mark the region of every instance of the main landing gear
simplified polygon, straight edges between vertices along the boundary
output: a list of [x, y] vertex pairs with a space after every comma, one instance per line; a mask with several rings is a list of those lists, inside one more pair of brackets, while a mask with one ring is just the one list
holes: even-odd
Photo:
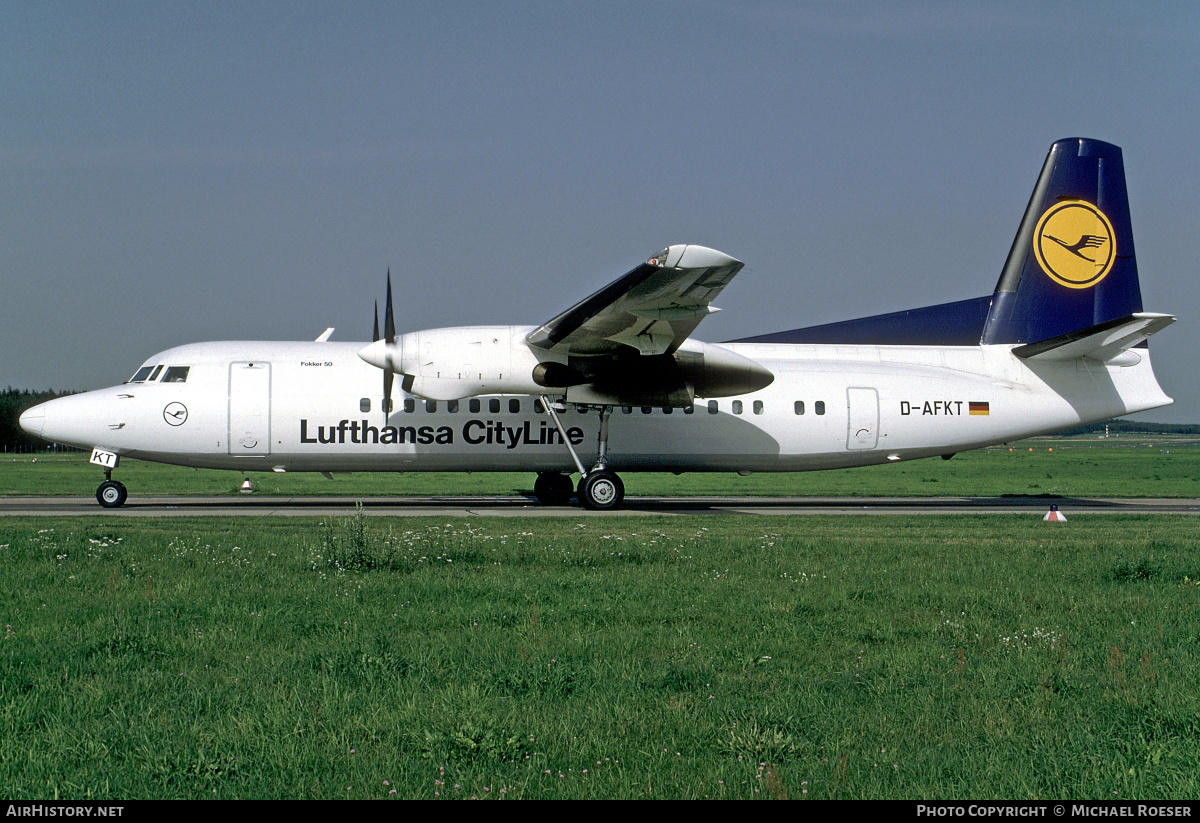
[[558, 472], [540, 472], [534, 485], [534, 495], [542, 505], [559, 506], [566, 505], [570, 500], [574, 492], [574, 484], [569, 476]]
[[608, 470], [592, 470], [582, 476], [576, 489], [569, 476], [558, 472], [540, 472], [534, 485], [534, 494], [539, 503], [550, 506], [560, 506], [567, 505], [574, 494], [578, 494], [579, 500], [584, 507], [595, 510], [604, 510], [618, 507], [624, 498], [624, 484], [616, 473]]
[[[617, 474], [607, 468], [608, 420], [612, 412], [612, 406], [600, 406], [600, 426], [597, 461], [591, 470], [585, 470], [563, 427], [549, 398], [542, 396], [542, 404], [553, 420], [581, 476], [577, 490], [578, 499], [585, 508], [593, 510], [610, 510], [620, 506], [624, 497], [624, 486]], [[539, 473], [535, 488], [535, 494], [541, 503], [551, 505], [563, 505], [569, 500], [571, 491], [570, 479], [564, 474], [553, 472]]]
[[624, 493], [624, 485], [616, 473], [605, 469], [594, 469], [582, 477], [579, 483], [578, 494], [581, 504], [586, 508], [596, 510], [607, 510], [619, 507], [623, 501]]
[[96, 494], [96, 499], [101, 506], [107, 508], [119, 508], [125, 503], [128, 495], [126, 487], [122, 483], [111, 480], [111, 471], [105, 471], [106, 480], [99, 485]]

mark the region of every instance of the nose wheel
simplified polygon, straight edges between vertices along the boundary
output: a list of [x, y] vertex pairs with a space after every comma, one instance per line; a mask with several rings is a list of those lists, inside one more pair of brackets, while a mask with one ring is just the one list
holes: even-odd
[[126, 502], [127, 496], [127, 489], [122, 483], [109, 479], [100, 484], [97, 490], [96, 495], [97, 500], [102, 507], [107, 508], [119, 508]]

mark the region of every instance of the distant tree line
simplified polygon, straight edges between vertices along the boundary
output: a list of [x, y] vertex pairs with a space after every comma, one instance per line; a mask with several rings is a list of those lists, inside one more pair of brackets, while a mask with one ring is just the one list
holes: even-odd
[[54, 398], [74, 393], [69, 391], [41, 391], [19, 390], [9, 386], [0, 393], [0, 451], [27, 451], [31, 449], [43, 449], [48, 445], [46, 441], [22, 431], [18, 423], [20, 414], [29, 407]]
[[1125, 420], [1121, 419], [1108, 420], [1064, 429], [1056, 433], [1065, 436], [1084, 435], [1104, 432], [1106, 428], [1110, 434], [1124, 434], [1128, 433], [1149, 434], [1168, 434], [1185, 435], [1200, 434], [1200, 424], [1183, 424], [1155, 423]]

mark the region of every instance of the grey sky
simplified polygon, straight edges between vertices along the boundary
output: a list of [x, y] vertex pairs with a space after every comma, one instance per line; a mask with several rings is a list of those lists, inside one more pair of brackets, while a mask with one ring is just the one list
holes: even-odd
[[671, 242], [711, 245], [748, 263], [697, 336], [714, 341], [982, 295], [993, 289], [1046, 150], [1057, 138], [1087, 135], [1124, 147], [1145, 308], [1179, 314], [1180, 322], [1152, 340], [1157, 372], [1177, 404], [1144, 419], [1200, 422], [1200, 391], [1189, 359], [1200, 347], [1200, 304], [1193, 261], [1200, 218], [1200, 5], [1191, 3], [723, 2], [136, 3], [4, 2], [0, 13], [0, 386], [88, 389], [120, 382], [157, 349], [208, 339], [311, 339], [332, 325], [337, 340], [367, 340], [387, 267], [393, 271], [400, 329], [483, 323], [542, 323]]

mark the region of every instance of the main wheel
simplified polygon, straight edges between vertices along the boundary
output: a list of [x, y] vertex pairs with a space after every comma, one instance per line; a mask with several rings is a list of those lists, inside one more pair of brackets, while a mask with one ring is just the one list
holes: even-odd
[[613, 509], [619, 506], [623, 500], [624, 492], [623, 483], [615, 473], [605, 470], [601, 470], [589, 474], [580, 481], [578, 494], [580, 501], [585, 508], [596, 510], [606, 510]]
[[568, 503], [574, 491], [574, 487], [570, 477], [558, 472], [543, 472], [538, 474], [534, 487], [534, 492], [537, 499], [542, 505], [560, 506]]
[[102, 507], [109, 508], [119, 508], [124, 504], [127, 498], [127, 490], [125, 486], [117, 481], [108, 480], [100, 484], [97, 490], [96, 495], [97, 500]]

